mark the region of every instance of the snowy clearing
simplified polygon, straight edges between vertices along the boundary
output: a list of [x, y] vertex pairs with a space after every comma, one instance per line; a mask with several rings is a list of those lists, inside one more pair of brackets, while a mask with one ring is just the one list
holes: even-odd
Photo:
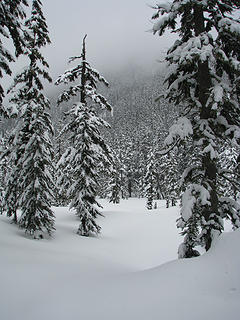
[[71, 319], [130, 320], [191, 320], [205, 319], [218, 320], [237, 320], [240, 310], [240, 279], [239, 275], [240, 265], [239, 248], [240, 230], [223, 234], [219, 240], [208, 253], [198, 258], [177, 260], [177, 248], [181, 240], [175, 225], [175, 221], [179, 214], [179, 208], [166, 209], [164, 201], [158, 201], [158, 209], [149, 211], [145, 207], [145, 199], [129, 199], [115, 205], [102, 201], [104, 218], [99, 218], [99, 224], [103, 227], [100, 237], [85, 238], [77, 235], [78, 218], [66, 208], [54, 208], [56, 216], [56, 231], [52, 240], [30, 240], [4, 216], [0, 216], [0, 320], [55, 320]]

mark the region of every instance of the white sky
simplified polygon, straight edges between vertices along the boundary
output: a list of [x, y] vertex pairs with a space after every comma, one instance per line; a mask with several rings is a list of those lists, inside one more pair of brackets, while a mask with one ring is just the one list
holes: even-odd
[[[92, 65], [101, 72], [118, 70], [127, 64], [131, 63], [137, 66], [149, 67], [162, 57], [164, 52], [172, 42], [169, 41], [169, 35], [161, 38], [148, 32], [152, 27], [151, 17], [154, 11], [147, 5], [146, 0], [123, 0], [119, 1], [113, 0], [42, 0], [44, 13], [49, 28], [52, 45], [47, 48], [45, 52], [49, 62], [53, 76], [63, 72], [66, 68], [67, 62], [69, 56], [78, 55], [81, 49], [82, 38], [87, 32], [87, 59], [94, 64]], [[155, 1], [149, 0], [148, 4], [155, 5]]]
[[[70, 56], [78, 55], [81, 52], [82, 40], [85, 34], [88, 34], [87, 41], [87, 59], [91, 62], [92, 66], [105, 76], [107, 73], [117, 73], [123, 69], [134, 68], [138, 68], [145, 72], [148, 70], [152, 72], [160, 67], [158, 60], [163, 59], [164, 54], [173, 42], [173, 37], [170, 33], [161, 37], [154, 35], [150, 32], [153, 23], [150, 18], [155, 11], [148, 5], [155, 5], [158, 0], [123, 0], [119, 1], [113, 0], [42, 0], [43, 8], [43, 13], [46, 18], [52, 44], [43, 49], [43, 54], [50, 66], [50, 74], [54, 80], [70, 66], [67, 63]], [[14, 74], [19, 73], [24, 66], [29, 62], [21, 56], [16, 63], [11, 64], [11, 68]], [[6, 90], [12, 83], [12, 78], [4, 74], [3, 85]], [[52, 85], [46, 87], [51, 91], [55, 87]]]

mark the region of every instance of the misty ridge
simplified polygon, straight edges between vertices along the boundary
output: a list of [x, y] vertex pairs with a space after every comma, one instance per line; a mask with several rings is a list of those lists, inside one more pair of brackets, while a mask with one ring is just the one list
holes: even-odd
[[[173, 123], [174, 115], [177, 109], [172, 105], [168, 104], [163, 98], [157, 101], [157, 99], [164, 91], [164, 85], [163, 83], [166, 71], [164, 66], [160, 65], [158, 69], [153, 70], [147, 66], [146, 68], [137, 66], [127, 65], [121, 71], [107, 72], [104, 75], [109, 84], [109, 88], [99, 87], [99, 91], [107, 98], [113, 109], [111, 114], [105, 112], [104, 116], [110, 124], [111, 128], [104, 131], [110, 141], [112, 137], [116, 137], [125, 131], [125, 133], [130, 132], [134, 135], [138, 135], [137, 130], [146, 131], [146, 135], [151, 133], [151, 137], [161, 135], [162, 141], [167, 133], [170, 125]], [[58, 128], [58, 124], [64, 116], [64, 114], [71, 106], [71, 104], [77, 102], [78, 97], [73, 98], [71, 102], [57, 106], [57, 99], [62, 89], [52, 84], [46, 86], [45, 90], [50, 102], [50, 111], [54, 127]], [[6, 120], [0, 122], [1, 130], [4, 132], [11, 129], [16, 120]]]
[[[166, 104], [163, 98], [159, 100], [157, 98], [164, 92], [164, 83], [163, 83], [166, 72], [165, 66], [159, 64], [158, 69], [153, 69], [147, 66], [126, 65], [120, 69], [122, 70], [107, 72], [103, 75], [110, 85], [106, 88], [100, 85], [99, 90], [108, 100], [113, 108], [112, 114], [107, 113], [104, 115], [111, 124], [112, 129], [119, 125], [119, 128], [122, 127], [121, 118], [126, 125], [132, 125], [135, 120], [136, 126], [138, 121], [148, 121], [147, 118], [154, 117], [154, 112], [159, 112], [159, 117], [161, 114], [161, 105]], [[55, 123], [58, 119], [62, 117], [62, 113], [68, 109], [70, 103], [67, 103], [57, 106], [57, 99], [62, 87], [52, 85], [46, 89], [51, 105], [53, 121]], [[174, 111], [174, 107], [168, 107], [169, 111], [165, 110], [161, 117], [166, 116], [166, 112], [170, 114]], [[77, 101], [79, 97], [73, 97], [73, 103]], [[142, 114], [142, 119], [138, 119], [138, 115]], [[168, 126], [164, 128], [167, 130]], [[155, 119], [157, 121], [163, 121]]]
[[[163, 108], [166, 103], [163, 99], [156, 101], [163, 91], [164, 84], [163, 83], [166, 72], [166, 67], [165, 63], [156, 61], [140, 64], [136, 62], [132, 63], [124, 61], [119, 67], [102, 68], [107, 69], [103, 74], [110, 86], [107, 89], [100, 85], [99, 90], [109, 101], [113, 108], [112, 114], [107, 113], [104, 115], [111, 126], [109, 132], [104, 132], [109, 137], [118, 135], [118, 131], [129, 130], [131, 126], [135, 126], [135, 130], [145, 125], [145, 130], [148, 132], [154, 129], [151, 136], [154, 136], [158, 130], [163, 131], [166, 133], [173, 120], [167, 120], [175, 118], [171, 114], [175, 110], [174, 106]], [[57, 106], [57, 99], [62, 89], [54, 84], [54, 77], [52, 83], [44, 82], [44, 89], [50, 102], [50, 111], [54, 127], [58, 128], [58, 123], [63, 117], [65, 112], [70, 108], [71, 104], [77, 101], [79, 97], [73, 97], [72, 102]], [[15, 120], [5, 120], [0, 123], [0, 127], [2, 132], [9, 130], [14, 126]], [[21, 58], [17, 64], [21, 70], [24, 59]], [[56, 68], [50, 65], [50, 70], [53, 69], [53, 73], [56, 77]], [[8, 78], [5, 87], [8, 88], [11, 82]], [[62, 66], [68, 68], [71, 66], [65, 62]], [[160, 122], [163, 128], [159, 129]], [[151, 121], [155, 123], [148, 126]], [[16, 65], [13, 69], [17, 69]], [[60, 70], [60, 65], [57, 69]]]

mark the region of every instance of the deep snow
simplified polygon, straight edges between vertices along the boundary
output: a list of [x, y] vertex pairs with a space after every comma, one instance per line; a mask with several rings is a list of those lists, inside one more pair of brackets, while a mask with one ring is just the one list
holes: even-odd
[[56, 215], [56, 232], [53, 239], [31, 240], [4, 216], [0, 216], [0, 320], [71, 320], [75, 319], [126, 320], [196, 320], [201, 319], [210, 320], [237, 320], [240, 313], [240, 259], [239, 250], [240, 230], [223, 234], [210, 251], [199, 258], [177, 260], [177, 247], [181, 241], [175, 221], [179, 213], [179, 208], [166, 209], [164, 201], [159, 201], [158, 209], [150, 211], [145, 209], [145, 199], [131, 199], [122, 201], [118, 206], [103, 201], [105, 218], [99, 218], [99, 224], [103, 227], [100, 237], [85, 238], [77, 235], [78, 218], [66, 208], [54, 208]]

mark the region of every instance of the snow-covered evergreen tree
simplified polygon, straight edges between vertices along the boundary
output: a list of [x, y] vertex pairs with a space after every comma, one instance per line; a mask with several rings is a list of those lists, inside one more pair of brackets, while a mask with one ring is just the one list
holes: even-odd
[[[18, 56], [23, 53], [25, 48], [24, 39], [22, 32], [21, 22], [25, 17], [25, 13], [24, 8], [27, 4], [27, 0], [2, 0], [0, 3], [0, 56], [0, 78], [4, 77], [3, 76], [3, 70], [6, 74], [11, 75], [12, 73], [9, 64], [15, 60], [14, 56], [3, 46], [3, 38], [11, 38], [13, 42], [15, 49], [15, 55]], [[4, 90], [0, 83], [0, 114], [8, 115], [7, 111], [2, 105], [4, 94]]]
[[120, 198], [124, 199], [126, 198], [128, 193], [127, 186], [127, 170], [125, 161], [127, 157], [125, 153], [126, 149], [123, 148], [125, 147], [123, 139], [123, 141], [120, 136], [118, 139], [114, 139], [112, 142], [111, 149], [113, 149], [114, 162], [113, 163], [113, 170], [111, 174], [108, 191], [108, 196], [110, 200], [110, 202], [116, 203], [120, 202]]
[[2, 199], [2, 208], [6, 213], [8, 217], [13, 217], [13, 223], [17, 223], [18, 220], [17, 215], [18, 203], [17, 201], [19, 193], [18, 192], [18, 182], [17, 184], [18, 176], [18, 172], [16, 169], [16, 157], [14, 142], [14, 133], [10, 133], [6, 132], [4, 138], [1, 140], [3, 141], [1, 153], [2, 166], [3, 174], [3, 178], [2, 182], [4, 186], [4, 190], [2, 194], [3, 198]]
[[181, 257], [190, 256], [197, 244], [202, 244], [207, 251], [211, 246], [213, 239], [223, 231], [223, 218], [231, 218], [234, 228], [240, 227], [240, 214], [239, 207], [233, 199], [222, 197], [218, 178], [221, 173], [219, 150], [224, 140], [233, 145], [239, 143], [240, 120], [239, 99], [240, 95], [239, 84], [239, 66], [240, 52], [239, 48], [240, 34], [240, 22], [234, 18], [234, 11], [240, 8], [239, 0], [207, 0], [203, 1], [181, 0], [175, 0], [171, 2], [163, 2], [155, 7], [157, 13], [152, 17], [157, 20], [153, 27], [153, 32], [162, 35], [168, 27], [180, 37], [169, 50], [166, 59], [168, 63], [169, 73], [166, 79], [168, 86], [166, 97], [181, 108], [182, 115], [173, 127], [166, 141], [168, 145], [177, 145], [188, 136], [192, 136], [193, 149], [192, 159], [183, 175], [183, 186], [185, 191], [182, 200], [181, 217], [178, 222], [178, 226], [182, 228], [185, 235], [183, 247], [185, 251], [181, 250]]
[[157, 188], [161, 198], [166, 200], [166, 205], [167, 209], [171, 204], [172, 206], [176, 205], [176, 202], [179, 197], [179, 184], [180, 174], [178, 160], [178, 155], [175, 149], [167, 152], [163, 152], [163, 155], [161, 149], [158, 155], [158, 163], [156, 175], [157, 175]]
[[117, 169], [120, 167], [115, 166], [112, 171], [111, 177], [109, 183], [109, 190], [110, 194], [109, 198], [109, 202], [116, 204], [120, 203], [121, 191], [121, 172]]
[[4, 198], [5, 200], [5, 195], [6, 183], [5, 185], [6, 180], [6, 176], [9, 171], [10, 164], [7, 155], [9, 151], [8, 140], [8, 133], [6, 133], [5, 136], [0, 135], [0, 214], [7, 211], [6, 209]]
[[165, 187], [166, 207], [169, 207], [170, 205], [175, 206], [179, 197], [179, 184], [180, 176], [179, 171], [178, 160], [177, 162], [178, 156], [176, 150], [171, 150], [173, 151], [169, 152], [165, 158], [166, 162], [165, 163], [165, 171], [164, 175]]
[[29, 64], [24, 71], [16, 76], [14, 83], [10, 90], [12, 94], [11, 102], [13, 107], [19, 111], [19, 120], [18, 127], [12, 132], [13, 140], [13, 146], [11, 154], [14, 163], [9, 178], [9, 185], [6, 200], [8, 205], [15, 194], [9, 189], [14, 182], [17, 189], [17, 205], [21, 208], [22, 214], [18, 225], [34, 237], [40, 232], [46, 231], [50, 236], [54, 229], [54, 215], [51, 209], [53, 182], [50, 172], [50, 168], [52, 159], [52, 145], [50, 137], [53, 133], [52, 123], [48, 111], [50, 105], [48, 100], [42, 93], [43, 87], [41, 78], [52, 81], [47, 71], [48, 65], [41, 53], [39, 49], [44, 46], [50, 43], [46, 21], [43, 15], [40, 0], [32, 0], [32, 9], [30, 18], [25, 22], [26, 28], [24, 35], [26, 47], [25, 55], [29, 58]]
[[80, 63], [75, 67], [66, 71], [57, 79], [56, 84], [58, 85], [62, 83], [68, 84], [74, 82], [80, 78], [80, 83], [70, 87], [59, 96], [58, 103], [68, 101], [73, 97], [79, 95], [81, 100], [72, 106], [69, 112], [67, 113], [70, 119], [64, 128], [62, 133], [67, 133], [70, 147], [64, 153], [59, 163], [62, 167], [64, 172], [68, 173], [67, 180], [65, 183], [68, 198], [71, 199], [70, 208], [74, 208], [80, 219], [80, 224], [78, 230], [78, 235], [88, 236], [92, 233], [100, 233], [100, 227], [97, 223], [96, 219], [101, 214], [98, 208], [102, 206], [96, 201], [98, 182], [98, 173], [100, 169], [108, 165], [112, 162], [112, 157], [110, 149], [102, 138], [99, 128], [104, 127], [109, 127], [108, 123], [98, 116], [96, 108], [98, 106], [103, 110], [107, 110], [111, 111], [111, 107], [105, 98], [96, 91], [98, 82], [108, 86], [106, 80], [95, 70], [90, 65], [86, 58], [85, 35], [83, 42], [81, 55], [76, 57], [70, 58], [70, 62], [80, 59]]
[[144, 182], [145, 180], [145, 195], [147, 198], [147, 202], [146, 206], [148, 210], [152, 210], [153, 208], [153, 200], [156, 199], [156, 183], [157, 185], [156, 178], [157, 175], [156, 170], [156, 162], [155, 155], [153, 150], [152, 149], [149, 153], [147, 161], [147, 165], [145, 177]]

